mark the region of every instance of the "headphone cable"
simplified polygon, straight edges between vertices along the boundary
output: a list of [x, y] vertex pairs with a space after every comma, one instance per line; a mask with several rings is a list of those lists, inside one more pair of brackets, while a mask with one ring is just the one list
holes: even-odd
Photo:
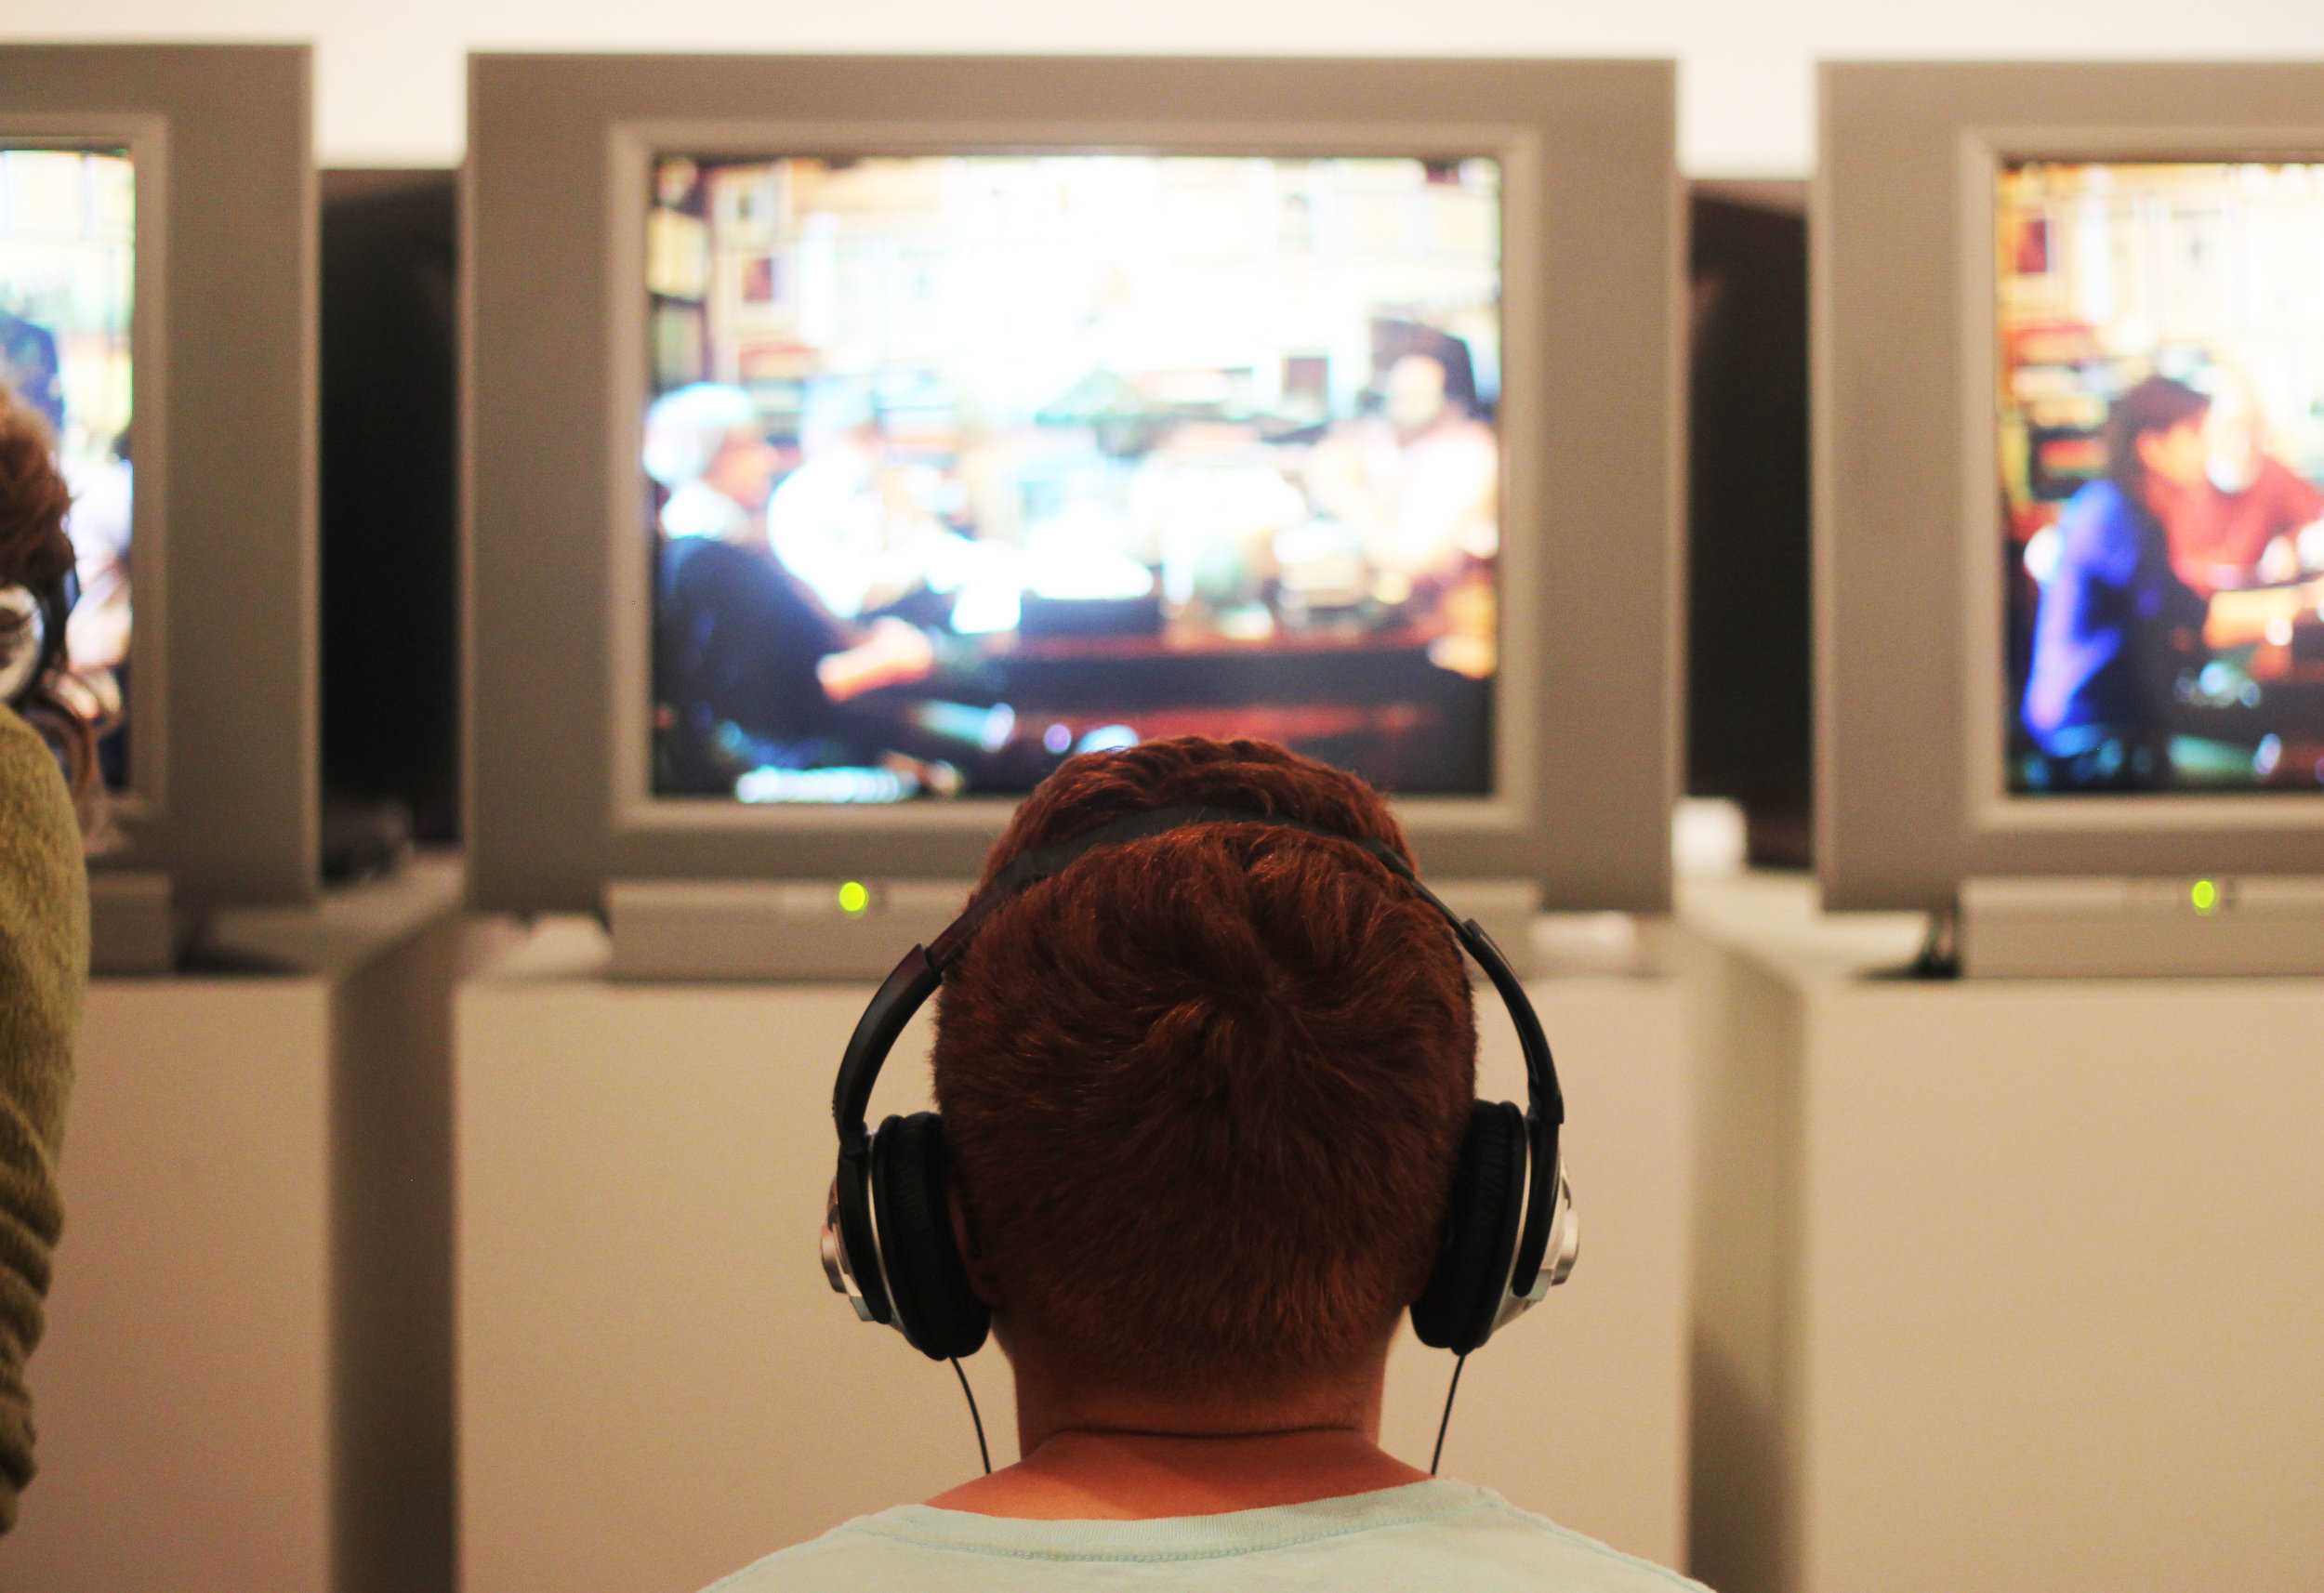
[[984, 1473], [989, 1476], [992, 1470], [986, 1441], [976, 1402], [957, 1357], [951, 1357], [950, 1361], [968, 1403], [975, 1429], [977, 1442]]
[[1466, 1354], [1462, 1353], [1457, 1360], [1455, 1370], [1450, 1382], [1430, 1468], [1430, 1475], [1433, 1477], [1437, 1474], [1454, 1402], [1462, 1371], [1465, 1367]]

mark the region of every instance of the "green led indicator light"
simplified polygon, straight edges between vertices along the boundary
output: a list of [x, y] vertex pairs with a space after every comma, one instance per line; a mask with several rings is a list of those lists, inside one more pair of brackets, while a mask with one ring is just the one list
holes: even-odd
[[2193, 884], [2190, 893], [2191, 903], [2198, 915], [2209, 916], [2215, 913], [2219, 902], [2219, 890], [2214, 881], [2208, 879], [2199, 879]]
[[869, 902], [869, 891], [862, 882], [849, 881], [839, 887], [837, 893], [838, 903], [842, 912], [850, 915], [859, 915], [866, 910]]

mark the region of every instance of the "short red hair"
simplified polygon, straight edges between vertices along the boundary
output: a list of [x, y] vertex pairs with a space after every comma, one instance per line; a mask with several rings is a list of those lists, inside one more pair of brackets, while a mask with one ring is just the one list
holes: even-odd
[[[74, 551], [64, 527], [73, 498], [54, 456], [55, 440], [42, 415], [0, 383], [0, 587], [22, 586], [39, 601], [55, 594], [74, 568]], [[92, 728], [58, 690], [57, 670], [46, 676], [34, 681], [22, 707], [27, 718], [55, 743], [61, 754], [85, 834], [103, 831], [95, 736]], [[32, 646], [30, 621], [0, 612], [0, 667], [15, 663], [20, 650]]]
[[[1377, 1349], [1431, 1270], [1474, 1087], [1475, 1025], [1462, 957], [1441, 918], [1368, 852], [1300, 831], [1224, 824], [1183, 829], [1093, 852], [993, 912], [943, 991], [933, 1062], [935, 1090], [980, 1265], [1009, 1319], [1024, 1324], [1078, 1374], [1107, 1387], [1179, 1398], [1208, 1390], [1260, 1391], [1348, 1367]], [[1139, 810], [1208, 802], [1384, 842], [1409, 858], [1401, 830], [1380, 796], [1356, 777], [1264, 743], [1186, 738], [1073, 758], [1032, 794], [989, 857], [984, 881], [1020, 854]]]

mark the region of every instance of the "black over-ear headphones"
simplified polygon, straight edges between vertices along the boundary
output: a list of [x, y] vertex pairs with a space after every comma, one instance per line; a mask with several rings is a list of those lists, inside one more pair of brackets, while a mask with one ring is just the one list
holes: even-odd
[[1096, 849], [1206, 824], [1257, 824], [1296, 830], [1360, 848], [1376, 858], [1446, 920], [1455, 938], [1488, 977], [1509, 1011], [1523, 1047], [1530, 1103], [1475, 1102], [1454, 1180], [1440, 1257], [1410, 1315], [1421, 1342], [1466, 1355], [1567, 1277], [1578, 1252], [1578, 1229], [1558, 1144], [1565, 1112], [1550, 1048], [1537, 1015], [1499, 949], [1475, 922], [1459, 920], [1393, 849], [1380, 842], [1265, 814], [1208, 806], [1174, 806], [1131, 815], [1018, 858], [929, 946], [915, 946], [884, 981], [850, 1038], [835, 1084], [833, 1108], [840, 1149], [819, 1247], [832, 1289], [848, 1296], [861, 1320], [891, 1324], [931, 1360], [955, 1359], [978, 1349], [987, 1336], [990, 1310], [971, 1291], [945, 1204], [945, 1150], [937, 1113], [888, 1117], [876, 1135], [866, 1132], [865, 1110], [879, 1070], [901, 1032], [957, 963], [984, 920], [997, 906]]

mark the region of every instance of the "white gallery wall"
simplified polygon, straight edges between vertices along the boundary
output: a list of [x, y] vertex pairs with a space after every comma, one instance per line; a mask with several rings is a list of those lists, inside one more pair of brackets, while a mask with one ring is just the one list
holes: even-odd
[[1803, 177], [1814, 148], [1813, 61], [1819, 58], [2324, 58], [2324, 3], [2300, 0], [1951, 0], [1940, 5], [1850, 0], [850, 0], [844, 4], [774, 4], [765, 0], [667, 0], [651, 7], [593, 0], [7, 0], [0, 38], [312, 40], [319, 46], [317, 151], [324, 165], [455, 165], [465, 146], [462, 58], [469, 48], [1245, 54], [1567, 54], [1675, 57], [1682, 62], [1680, 150], [1691, 177]]

